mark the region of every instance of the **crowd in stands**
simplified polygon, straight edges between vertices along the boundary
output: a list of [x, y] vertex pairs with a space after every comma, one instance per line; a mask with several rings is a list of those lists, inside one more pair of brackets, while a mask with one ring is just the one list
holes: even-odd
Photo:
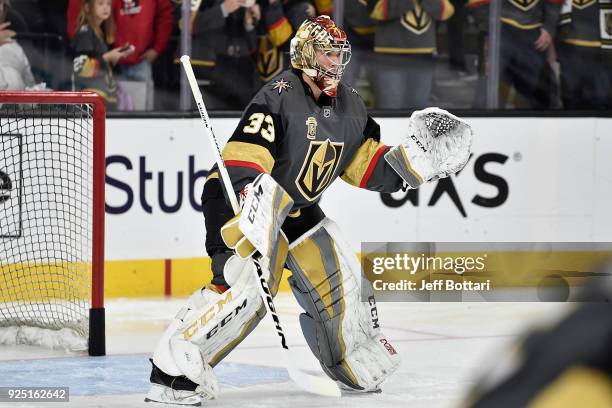
[[[0, 89], [92, 89], [104, 97], [110, 110], [178, 110], [180, 70], [178, 63], [182, 0], [0, 0]], [[344, 0], [343, 24], [352, 46], [352, 59], [343, 80], [358, 89], [370, 107], [378, 109], [411, 109], [434, 105], [452, 108], [485, 108], [488, 71], [489, 0]], [[612, 109], [612, 7], [609, 2], [591, 0], [501, 0], [500, 85], [500, 107], [535, 109]], [[333, 14], [333, 0], [191, 0], [192, 62], [209, 110], [241, 110], [261, 86], [289, 66], [289, 41], [303, 20], [317, 14]]]

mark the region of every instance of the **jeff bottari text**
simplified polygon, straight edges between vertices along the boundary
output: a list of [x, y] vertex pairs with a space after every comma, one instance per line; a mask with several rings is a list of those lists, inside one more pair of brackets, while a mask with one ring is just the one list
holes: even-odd
[[424, 291], [422, 290], [432, 291], [486, 291], [490, 290], [490, 279], [482, 282], [473, 282], [468, 280], [459, 282], [449, 279], [437, 279], [429, 282], [425, 280], [418, 282], [407, 280], [401, 280], [397, 282], [385, 282], [379, 279], [373, 281], [373, 286], [375, 290], [381, 290], [385, 291], [389, 290], [394, 291]]

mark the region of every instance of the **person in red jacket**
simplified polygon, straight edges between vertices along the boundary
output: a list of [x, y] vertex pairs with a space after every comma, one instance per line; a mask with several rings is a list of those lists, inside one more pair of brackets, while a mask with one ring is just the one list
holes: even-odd
[[[142, 81], [147, 83], [147, 109], [153, 109], [153, 86], [152, 63], [166, 48], [171, 34], [173, 24], [172, 7], [170, 0], [113, 0], [113, 13], [117, 28], [115, 44], [131, 44], [135, 50], [129, 57], [125, 58], [116, 66], [117, 78], [134, 81]], [[73, 37], [76, 32], [76, 24], [81, 0], [69, 0], [67, 15], [67, 29], [69, 36]]]

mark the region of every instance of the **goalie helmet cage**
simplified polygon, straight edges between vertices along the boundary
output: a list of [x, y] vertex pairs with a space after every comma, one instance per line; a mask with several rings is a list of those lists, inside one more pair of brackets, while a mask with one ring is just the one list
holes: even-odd
[[0, 210], [0, 326], [36, 327], [58, 330], [69, 327], [86, 341], [89, 354], [93, 356], [105, 355], [104, 272], [105, 107], [103, 98], [92, 92], [0, 92]]

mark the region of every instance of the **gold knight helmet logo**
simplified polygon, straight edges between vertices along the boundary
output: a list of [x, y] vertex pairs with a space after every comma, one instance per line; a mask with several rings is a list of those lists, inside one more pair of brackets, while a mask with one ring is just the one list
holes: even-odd
[[299, 190], [307, 200], [312, 201], [318, 198], [331, 182], [335, 171], [339, 163], [343, 149], [344, 143], [331, 142], [328, 138], [324, 141], [311, 141], [302, 167], [295, 182]]

